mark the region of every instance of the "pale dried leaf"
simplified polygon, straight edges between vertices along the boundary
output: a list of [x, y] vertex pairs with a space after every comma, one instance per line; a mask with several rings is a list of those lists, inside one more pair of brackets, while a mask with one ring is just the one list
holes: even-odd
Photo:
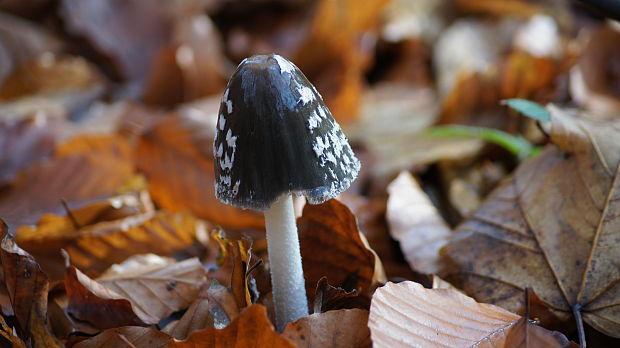
[[388, 186], [389, 200], [388, 198], [386, 216], [390, 230], [390, 235], [399, 242], [403, 253], [411, 268], [420, 273], [427, 274], [433, 274], [438, 271], [439, 251], [448, 241], [452, 232], [428, 197], [422, 190], [409, 172], [401, 172], [397, 178]]
[[118, 265], [114, 265], [96, 280], [99, 284], [129, 300], [136, 314], [146, 323], [156, 323], [173, 312], [182, 309], [187, 308], [196, 297], [205, 278], [205, 271], [197, 258], [193, 258], [178, 262], [170, 258], [165, 258], [152, 254], [137, 255]]
[[507, 330], [519, 320], [519, 316], [494, 305], [479, 303], [456, 290], [448, 289], [426, 289], [420, 284], [408, 281], [399, 284], [389, 283], [375, 292], [370, 309], [369, 326], [374, 347], [498, 347], [502, 347], [505, 341]]

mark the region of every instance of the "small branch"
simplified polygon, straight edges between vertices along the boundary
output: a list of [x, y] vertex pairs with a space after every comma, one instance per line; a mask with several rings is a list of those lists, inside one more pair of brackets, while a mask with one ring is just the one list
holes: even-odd
[[63, 199], [61, 199], [61, 203], [66, 212], [67, 216], [70, 220], [73, 226], [76, 230], [78, 230], [82, 227], [81, 226], [69, 208], [67, 202]]
[[582, 317], [581, 314], [581, 304], [578, 303], [572, 306], [572, 312], [575, 318], [577, 326], [579, 341], [580, 347], [582, 348], [586, 348], [586, 343], [585, 334]]

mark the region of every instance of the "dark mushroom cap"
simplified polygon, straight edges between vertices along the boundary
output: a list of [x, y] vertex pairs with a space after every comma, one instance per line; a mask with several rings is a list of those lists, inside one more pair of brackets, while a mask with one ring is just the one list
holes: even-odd
[[230, 80], [223, 96], [218, 118], [214, 148], [216, 182], [215, 189], [217, 198], [224, 203], [246, 209], [266, 210], [283, 194], [292, 193], [305, 196], [310, 204], [319, 204], [346, 190], [357, 176], [360, 168], [360, 163], [349, 146], [347, 139], [325, 105], [321, 96], [298, 68], [280, 55], [258, 55], [246, 59], [239, 65]]

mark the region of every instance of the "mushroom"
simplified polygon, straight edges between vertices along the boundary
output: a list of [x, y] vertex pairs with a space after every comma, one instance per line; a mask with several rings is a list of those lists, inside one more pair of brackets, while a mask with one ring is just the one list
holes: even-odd
[[299, 242], [293, 206], [292, 195], [305, 196], [309, 204], [320, 204], [334, 197], [348, 188], [359, 172], [360, 163], [349, 146], [347, 139], [324, 103], [322, 97], [297, 67], [281, 56], [273, 54], [253, 56], [242, 61], [230, 79], [222, 99], [218, 118], [213, 151], [215, 159], [215, 193], [220, 202], [241, 208], [264, 211], [270, 270], [277, 328], [281, 331], [287, 323], [309, 314], [305, 289]]

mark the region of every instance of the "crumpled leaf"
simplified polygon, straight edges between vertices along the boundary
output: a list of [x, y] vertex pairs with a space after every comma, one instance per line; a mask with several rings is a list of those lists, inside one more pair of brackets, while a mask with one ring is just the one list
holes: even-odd
[[[114, 265], [100, 277], [95, 280], [89, 278], [73, 267], [68, 267], [65, 279], [67, 291], [69, 298], [69, 310], [82, 320], [88, 321], [101, 328], [108, 328], [127, 325], [155, 324], [173, 312], [188, 307], [197, 296], [201, 286], [205, 279], [205, 272], [197, 258], [189, 259], [179, 262], [169, 258], [163, 258], [153, 254], [135, 256], [118, 265]], [[101, 306], [118, 309], [117, 315], [101, 316]], [[127, 308], [127, 301], [131, 304]]]
[[454, 289], [426, 289], [420, 284], [408, 281], [397, 284], [388, 283], [376, 291], [372, 300], [369, 319], [369, 326], [374, 347], [436, 346], [457, 347], [502, 347], [505, 339], [505, 330], [517, 323], [519, 316], [496, 306], [478, 303]]
[[372, 347], [370, 336], [370, 332], [367, 325], [368, 319], [368, 311], [360, 309], [342, 309], [321, 313], [317, 313], [307, 316], [287, 325], [281, 335], [294, 343], [299, 348], [324, 347], [340, 348], [351, 347]]
[[167, 347], [171, 340], [169, 336], [161, 332], [154, 328], [139, 327], [133, 326], [115, 328], [106, 330], [94, 337], [85, 340], [73, 346], [75, 348], [97, 348], [120, 347], [134, 347], [139, 348], [143, 347], [156, 348], [162, 348]]
[[370, 302], [368, 298], [359, 296], [358, 290], [345, 291], [344, 289], [331, 286], [328, 282], [326, 277], [322, 277], [319, 281], [316, 288], [313, 304], [313, 313], [323, 313], [331, 310], [361, 308], [362, 309], [368, 309], [370, 305]]
[[369, 296], [377, 285], [385, 281], [385, 273], [378, 257], [370, 247], [362, 233], [358, 229], [356, 218], [345, 205], [333, 199], [319, 205], [313, 205], [307, 204], [304, 208], [302, 217], [298, 219], [298, 226], [305, 281], [308, 295], [312, 295], [319, 280], [325, 276], [338, 286], [346, 290], [357, 289], [361, 295]]
[[136, 151], [137, 166], [147, 177], [149, 188], [155, 202], [163, 208], [174, 211], [189, 210], [198, 216], [224, 226], [237, 227], [262, 227], [264, 223], [262, 215], [254, 211], [244, 210], [220, 203], [214, 195], [214, 180], [212, 147], [217, 113], [219, 102], [209, 104], [203, 109], [192, 108], [166, 118], [140, 137]]
[[175, 340], [167, 347], [172, 348], [224, 347], [238, 348], [253, 347], [292, 348], [296, 347], [292, 342], [276, 333], [272, 325], [267, 316], [266, 308], [262, 305], [254, 304], [243, 311], [232, 323], [222, 330], [210, 329], [194, 332], [190, 336], [186, 341], [179, 341]]
[[[146, 324], [136, 314], [133, 310], [131, 302], [127, 299], [103, 286], [87, 276], [73, 266], [68, 266], [65, 275], [65, 287], [69, 300], [69, 304], [67, 309], [72, 315], [80, 320], [86, 321], [98, 328], [103, 329], [112, 328], [122, 326], [145, 326]], [[103, 317], [100, 313], [107, 313]]]
[[9, 327], [5, 321], [3, 316], [1, 314], [0, 316], [0, 335], [10, 342], [12, 348], [25, 348], [27, 347], [23, 341], [17, 336], [16, 336], [14, 331]]
[[179, 320], [172, 322], [161, 330], [167, 333], [176, 339], [185, 341], [192, 332], [210, 328], [223, 329], [235, 318], [239, 315], [239, 308], [236, 303], [233, 294], [226, 288], [214, 282], [213, 282], [206, 291], [203, 290], [199, 296], [191, 305]]
[[0, 233], [3, 237], [1, 251], [2, 266], [4, 275], [4, 279], [15, 315], [25, 337], [31, 339], [35, 348], [59, 348], [63, 346], [50, 332], [47, 321], [47, 298], [49, 287], [49, 282], [47, 277], [33, 257], [26, 252], [17, 245], [12, 235], [8, 234], [7, 226], [0, 219]]
[[42, 213], [63, 211], [61, 200], [66, 201], [71, 206], [93, 199], [112, 196], [118, 193], [124, 184], [132, 177], [134, 170], [132, 150], [127, 142], [120, 136], [102, 136], [77, 137], [59, 146], [55, 149], [53, 158], [43, 159], [26, 168], [19, 172], [15, 180], [5, 189], [0, 197], [0, 214], [6, 221], [9, 226], [25, 224], [34, 224]]
[[392, 181], [388, 187], [389, 198], [387, 204], [386, 216], [390, 230], [390, 235], [400, 243], [401, 249], [411, 268], [422, 274], [435, 274], [439, 268], [439, 251], [448, 241], [452, 232], [428, 197], [422, 190], [409, 172], [401, 172], [397, 178]]
[[475, 214], [458, 228], [454, 239], [442, 250], [445, 265], [440, 275], [480, 300], [516, 310], [515, 305], [524, 288], [529, 287], [562, 319], [570, 316], [572, 310], [580, 311], [585, 322], [607, 335], [620, 338], [620, 307], [617, 300], [620, 296], [620, 270], [617, 266], [618, 259], [616, 241], [620, 236], [619, 220], [620, 144], [617, 140], [620, 134], [620, 124], [617, 119], [608, 121], [585, 114], [577, 115], [569, 111], [550, 106], [551, 121], [547, 128], [555, 147], [549, 147], [538, 156], [520, 166], [512, 178], [499, 186]]

